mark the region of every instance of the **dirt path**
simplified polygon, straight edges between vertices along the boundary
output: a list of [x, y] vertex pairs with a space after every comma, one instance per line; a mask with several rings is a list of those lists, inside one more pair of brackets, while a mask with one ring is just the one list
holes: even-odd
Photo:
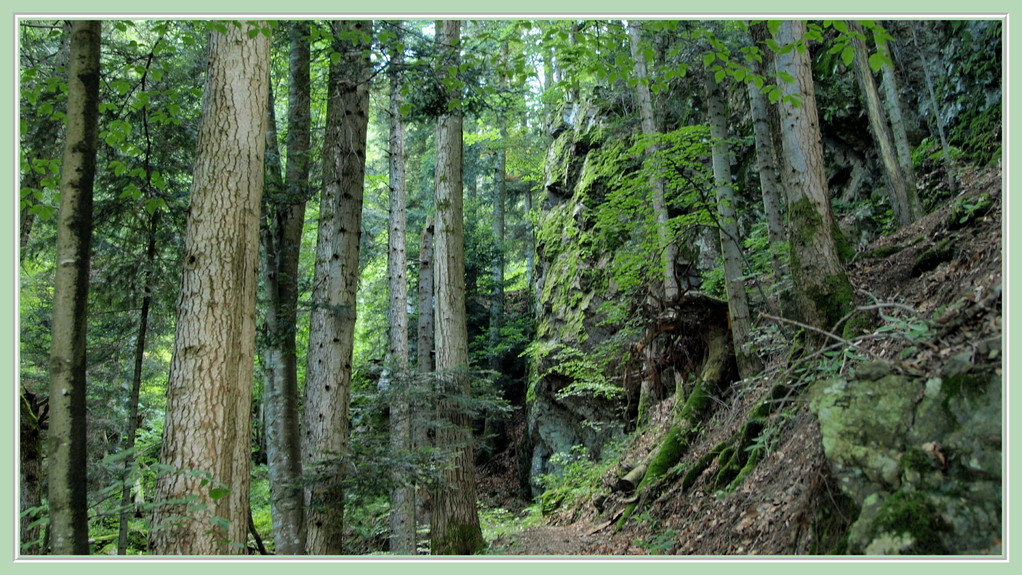
[[490, 552], [503, 555], [552, 556], [575, 556], [600, 554], [600, 548], [606, 544], [606, 537], [598, 533], [587, 533], [581, 523], [565, 526], [543, 526], [530, 528], [520, 532], [503, 536], [492, 542]]

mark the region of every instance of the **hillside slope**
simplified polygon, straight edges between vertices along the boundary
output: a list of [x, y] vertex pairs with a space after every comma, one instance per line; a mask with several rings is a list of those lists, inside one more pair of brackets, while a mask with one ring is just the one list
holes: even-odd
[[860, 251], [847, 267], [868, 327], [858, 334], [834, 334], [827, 352], [793, 361], [781, 356], [755, 381], [741, 381], [720, 392], [682, 459], [661, 480], [633, 494], [622, 488], [621, 477], [651, 457], [670, 424], [675, 398], [666, 399], [654, 409], [650, 423], [633, 434], [593, 495], [550, 510], [549, 525], [496, 540], [490, 552], [513, 555], [592, 555], [1001, 554], [1002, 517], [1002, 222], [1000, 169], [971, 172], [963, 178], [963, 193], [911, 226], [883, 237]]

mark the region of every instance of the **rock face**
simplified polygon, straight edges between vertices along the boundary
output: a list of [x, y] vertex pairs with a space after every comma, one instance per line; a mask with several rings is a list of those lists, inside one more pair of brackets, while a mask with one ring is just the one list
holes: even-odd
[[894, 373], [888, 364], [868, 362], [858, 369], [854, 378], [821, 380], [810, 389], [810, 407], [818, 419], [826, 458], [842, 490], [859, 506], [861, 512], [849, 531], [849, 552], [871, 555], [910, 554], [987, 554], [999, 552], [1002, 530], [1001, 376], [993, 365], [975, 362], [967, 354], [945, 361], [939, 377], [922, 378]]
[[603, 192], [604, 185], [595, 159], [607, 143], [596, 110], [575, 104], [568, 107], [551, 129], [555, 139], [548, 152], [546, 194], [537, 228], [537, 274], [536, 293], [537, 317], [543, 318], [537, 327], [536, 341], [531, 349], [531, 372], [528, 393], [528, 436], [531, 447], [529, 474], [533, 495], [541, 493], [539, 482], [541, 475], [561, 472], [561, 459], [582, 449], [591, 457], [598, 457], [606, 444], [623, 433], [621, 394], [613, 392], [592, 352], [614, 332], [600, 325], [600, 310], [606, 290], [596, 288], [605, 284], [604, 273], [607, 261], [587, 257], [583, 238], [592, 227], [593, 204]]

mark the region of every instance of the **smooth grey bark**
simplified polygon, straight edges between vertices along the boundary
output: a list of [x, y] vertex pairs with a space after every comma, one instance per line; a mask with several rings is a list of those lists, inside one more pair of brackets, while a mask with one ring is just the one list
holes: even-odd
[[854, 48], [854, 67], [856, 79], [862, 93], [869, 121], [870, 130], [877, 145], [889, 186], [889, 196], [895, 218], [900, 226], [904, 226], [921, 217], [922, 213], [915, 189], [909, 187], [899, 163], [890, 127], [887, 121], [868, 60], [868, 53], [862, 37], [863, 29], [859, 22], [849, 20], [850, 40]]
[[[754, 136], [757, 166], [769, 239], [773, 281], [775, 286], [781, 286], [790, 274], [786, 260], [782, 257], [783, 247], [786, 241], [784, 226], [783, 202], [786, 195], [780, 176], [778, 160], [778, 151], [773, 134], [779, 129], [776, 108], [770, 105], [766, 96], [752, 81], [748, 81], [747, 86]], [[750, 62], [750, 68], [753, 73], [761, 77], [767, 77], [767, 72], [773, 61], [773, 56], [767, 51], [762, 56], [764, 60], [754, 59]], [[760, 22], [750, 26], [750, 32], [756, 45], [765, 42], [768, 34], [766, 22]], [[769, 67], [765, 61], [769, 61]]]
[[[474, 460], [469, 417], [458, 405], [458, 397], [467, 393], [469, 360], [465, 299], [464, 204], [462, 176], [463, 152], [462, 118], [458, 93], [448, 88], [447, 95], [454, 107], [438, 118], [436, 136], [436, 196], [435, 291], [436, 364], [438, 403], [436, 440], [438, 448], [452, 452], [451, 460], [443, 475], [441, 485], [433, 495], [431, 535], [431, 553], [438, 555], [472, 555], [485, 546], [477, 514]], [[436, 22], [437, 42], [442, 54], [440, 59], [442, 74], [460, 64], [460, 21], [444, 20]]]
[[762, 363], [750, 346], [752, 322], [744, 280], [742, 257], [735, 205], [735, 196], [731, 181], [730, 153], [727, 141], [728, 133], [724, 102], [724, 97], [712, 71], [706, 70], [704, 74], [707, 113], [711, 134], [711, 157], [717, 203], [719, 232], [731, 329], [740, 376], [750, 378], [762, 370]]
[[[788, 73], [795, 82], [779, 82], [782, 94], [780, 105], [782, 151], [781, 164], [785, 187], [788, 192], [789, 250], [796, 305], [804, 322], [823, 330], [829, 330], [846, 314], [851, 305], [853, 292], [837, 253], [834, 237], [834, 220], [827, 187], [814, 85], [808, 50], [793, 49], [776, 55], [775, 61], [778, 72]], [[797, 20], [784, 20], [775, 35], [778, 45], [782, 47], [802, 42], [807, 23]], [[808, 334], [809, 341], [818, 341], [816, 335]]]
[[267, 184], [266, 221], [261, 233], [265, 258], [263, 272], [265, 299], [264, 329], [268, 336], [263, 351], [264, 374], [263, 413], [271, 497], [271, 511], [276, 555], [299, 555], [305, 552], [305, 534], [303, 491], [299, 485], [302, 470], [296, 338], [299, 254], [309, 188], [309, 157], [311, 122], [309, 29], [307, 22], [295, 22], [290, 29], [287, 164], [285, 176], [282, 180], [271, 94], [268, 117], [271, 123], [267, 133]]
[[[894, 56], [891, 44], [874, 34], [878, 51], [887, 55], [887, 59], [881, 64], [881, 87], [883, 91], [883, 103], [888, 116], [900, 168], [907, 187], [913, 195], [917, 191], [916, 180], [912, 159], [912, 152], [904, 120], [896, 71], [893, 64]], [[920, 207], [920, 217], [922, 212]]]
[[[656, 230], [660, 255], [662, 279], [665, 300], [670, 303], [678, 299], [680, 290], [675, 270], [675, 264], [677, 257], [677, 247], [671, 233], [669, 222], [669, 215], [664, 192], [664, 183], [662, 177], [652, 176], [649, 182], [652, 194], [652, 206], [656, 223]], [[630, 19], [626, 26], [630, 42], [630, 47], [633, 60], [635, 77], [638, 81], [636, 85], [636, 96], [641, 119], [643, 134], [648, 137], [654, 137], [660, 130], [656, 124], [648, 82], [647, 64], [641, 48], [641, 30], [638, 22]], [[652, 142], [647, 152], [647, 157], [652, 157], [656, 155], [659, 146]]]
[[72, 23], [67, 78], [68, 86], [65, 140], [60, 172], [60, 188], [61, 198], [57, 222], [57, 266], [54, 283], [49, 395], [50, 418], [47, 466], [52, 553], [56, 555], [80, 555], [89, 553], [87, 508], [86, 399], [86, 338], [93, 195], [98, 137], [101, 23], [95, 20], [79, 20]]
[[[389, 218], [388, 249], [389, 335], [388, 368], [391, 373], [390, 442], [393, 455], [411, 454], [413, 447], [413, 434], [409, 389], [412, 382], [409, 371], [408, 302], [406, 239], [407, 218], [406, 211], [405, 144], [405, 129], [401, 118], [404, 54], [403, 41], [400, 32], [391, 47], [390, 76], [389, 197]], [[391, 491], [391, 525], [390, 552], [403, 555], [416, 554], [415, 489], [410, 477], [395, 471], [395, 486]]]
[[916, 29], [916, 25], [910, 24], [910, 28], [912, 32], [913, 45], [919, 54], [928, 96], [927, 101], [940, 142], [950, 191], [957, 194], [958, 186], [955, 171], [955, 163], [950, 152], [950, 147], [946, 136], [944, 121], [938, 106], [934, 88], [933, 74], [931, 70], [932, 64], [925, 46], [921, 46]]
[[331, 60], [328, 84], [326, 130], [323, 147], [323, 185], [313, 291], [303, 424], [303, 469], [309, 481], [305, 489], [306, 553], [312, 555], [334, 555], [343, 553], [344, 493], [342, 483], [347, 470], [350, 392], [363, 198], [368, 120], [370, 65], [369, 58], [370, 22], [353, 20], [331, 22], [334, 39], [332, 47], [341, 57]]
[[248, 23], [209, 33], [209, 57], [190, 196], [173, 356], [169, 373], [165, 425], [160, 464], [169, 470], [158, 477], [150, 541], [151, 552], [160, 555], [229, 555], [245, 553], [248, 534], [252, 391], [255, 345], [260, 203], [264, 184], [264, 161], [270, 49], [270, 39], [263, 34], [247, 35], [260, 23]]

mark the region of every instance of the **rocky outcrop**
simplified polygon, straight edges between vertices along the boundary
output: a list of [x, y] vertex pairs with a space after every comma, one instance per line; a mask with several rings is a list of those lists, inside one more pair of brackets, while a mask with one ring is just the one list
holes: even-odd
[[568, 455], [582, 449], [591, 457], [598, 457], [607, 442], [624, 433], [621, 418], [622, 397], [608, 381], [593, 353], [615, 330], [601, 324], [600, 307], [607, 299], [605, 271], [608, 260], [591, 257], [585, 238], [592, 230], [593, 205], [604, 192], [605, 181], [601, 172], [610, 173], [625, 166], [600, 167], [596, 159], [607, 144], [603, 126], [595, 108], [576, 104], [566, 107], [551, 132], [555, 136], [546, 161], [546, 194], [537, 228], [537, 275], [536, 288], [538, 327], [535, 341], [530, 349], [531, 371], [528, 392], [528, 436], [531, 447], [529, 474], [534, 496], [541, 491], [539, 480], [544, 474], [559, 473], [562, 469], [557, 454]]
[[995, 365], [985, 363], [985, 358], [963, 355], [946, 360], [938, 377], [922, 378], [894, 373], [888, 363], [876, 362], [863, 364], [852, 378], [822, 380], [810, 389], [810, 407], [817, 416], [830, 469], [841, 488], [861, 509], [848, 534], [849, 552], [873, 555], [931, 554], [985, 554], [1000, 553], [1002, 504], [1002, 378]]

